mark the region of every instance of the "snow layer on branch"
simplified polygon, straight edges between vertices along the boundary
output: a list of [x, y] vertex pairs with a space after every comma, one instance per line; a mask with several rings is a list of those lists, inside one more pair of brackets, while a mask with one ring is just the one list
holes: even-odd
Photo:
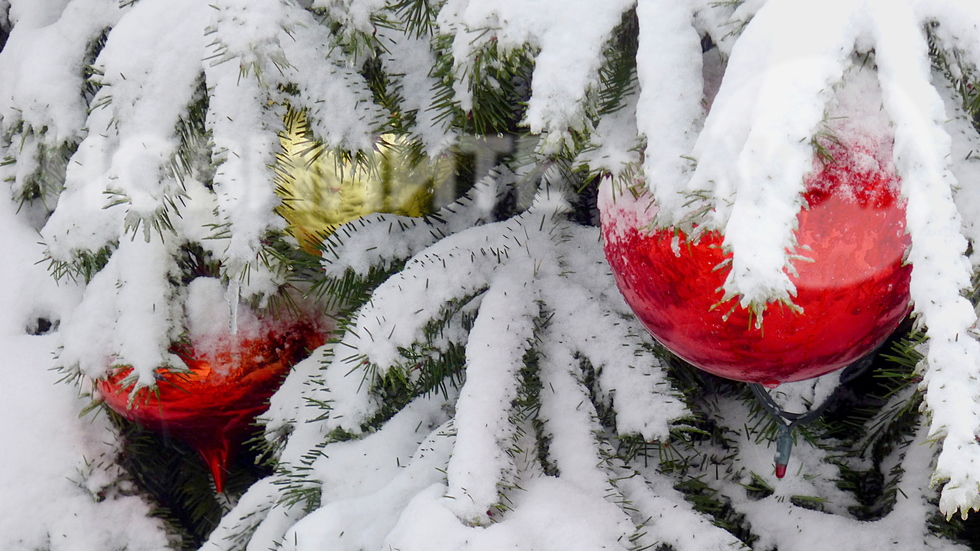
[[342, 551], [358, 551], [364, 549], [385, 549], [384, 539], [403, 515], [413, 497], [432, 485], [443, 482], [443, 471], [453, 451], [452, 425], [446, 418], [443, 396], [418, 399], [400, 412], [379, 431], [361, 440], [334, 444], [313, 466], [324, 477], [322, 506], [297, 524], [286, 533], [284, 549], [296, 551], [313, 551], [323, 549]]
[[15, 25], [4, 47], [0, 62], [0, 134], [6, 134], [21, 121], [34, 133], [43, 134], [46, 143], [51, 145], [78, 141], [83, 137], [87, 107], [82, 94], [83, 64], [90, 61], [85, 59], [91, 45], [103, 31], [115, 24], [124, 12], [116, 0], [13, 0], [10, 9], [10, 18]]
[[[957, 182], [971, 183], [980, 181], [980, 145], [980, 136], [974, 128], [969, 116], [962, 109], [961, 99], [956, 95], [956, 91], [948, 85], [939, 88], [945, 104], [946, 110], [951, 116], [944, 124], [944, 129], [952, 138], [950, 155], [952, 162], [949, 167]], [[980, 186], [968, 184], [952, 188], [957, 209], [962, 218], [962, 234], [973, 243], [980, 243]], [[971, 259], [975, 270], [980, 260], [978, 252], [975, 247]], [[934, 73], [933, 78], [937, 83], [945, 77]]]
[[[359, 432], [361, 423], [374, 413], [379, 404], [370, 392], [371, 376], [364, 370], [375, 361], [373, 376], [382, 376], [392, 367], [403, 361], [398, 348], [406, 348], [420, 338], [423, 326], [431, 319], [438, 318], [449, 302], [470, 298], [488, 287], [488, 278], [498, 264], [496, 256], [485, 254], [488, 249], [500, 248], [500, 244], [488, 245], [488, 240], [499, 235], [500, 223], [488, 229], [477, 229], [490, 215], [495, 194], [491, 178], [454, 205], [443, 210], [444, 221], [430, 224], [417, 219], [390, 215], [374, 215], [353, 221], [338, 229], [345, 237], [331, 249], [338, 260], [325, 263], [327, 275], [339, 278], [348, 267], [363, 275], [372, 265], [415, 256], [401, 272], [375, 290], [374, 299], [358, 313], [351, 328], [336, 346], [321, 347], [308, 359], [295, 366], [279, 391], [273, 396], [267, 418], [267, 434], [272, 435], [293, 426], [296, 434], [290, 441], [308, 443], [296, 445], [301, 452], [336, 428]], [[305, 404], [330, 404], [330, 422], [313, 422], [325, 413], [316, 407], [301, 407]], [[431, 250], [426, 248], [444, 236], [472, 227], [465, 236], [441, 242]], [[466, 245], [473, 239], [484, 249], [478, 257]], [[389, 320], [387, 312], [413, 313]]]
[[689, 178], [692, 164], [688, 158], [704, 116], [701, 40], [693, 25], [693, 16], [690, 3], [667, 0], [641, 0], [636, 7], [640, 29], [637, 57], [637, 74], [640, 90], [636, 111], [638, 132], [647, 139], [643, 167], [647, 184], [656, 197], [661, 208], [668, 212], [679, 212], [688, 199], [682, 187]]
[[374, 143], [373, 129], [383, 117], [382, 111], [372, 100], [372, 95], [364, 79], [355, 67], [351, 67], [342, 56], [339, 49], [330, 44], [331, 36], [326, 28], [318, 23], [309, 12], [295, 8], [298, 13], [294, 16], [297, 21], [296, 25], [280, 37], [283, 56], [288, 65], [281, 67], [275, 77], [283, 84], [295, 84], [300, 93], [286, 98], [294, 108], [304, 109], [313, 134], [329, 148], [341, 147], [371, 151]]
[[623, 107], [616, 111], [601, 117], [595, 129], [590, 135], [590, 146], [576, 157], [576, 164], [587, 165], [593, 173], [610, 173], [617, 181], [630, 177], [634, 167], [639, 165], [641, 160], [637, 124], [637, 94], [633, 93], [625, 99]]
[[[438, 16], [441, 32], [454, 35], [453, 52], [458, 77], [464, 83], [474, 56], [490, 41], [496, 41], [497, 47], [506, 52], [529, 45], [537, 51], [525, 122], [533, 133], [549, 133], [557, 146], [569, 129], [583, 130], [587, 127], [586, 95], [597, 86], [599, 69], [603, 61], [603, 52], [613, 30], [621, 21], [622, 13], [632, 6], [632, 2], [625, 0], [578, 0], [557, 2], [553, 0], [532, 0], [520, 2], [498, 0], [475, 2], [468, 0], [449, 0]], [[465, 110], [472, 108], [467, 91], [457, 88], [457, 99]]]
[[[323, 435], [338, 427], [359, 433], [360, 425], [378, 408], [377, 399], [370, 394], [370, 386], [375, 377], [382, 377], [393, 367], [404, 362], [401, 351], [422, 339], [423, 328], [432, 320], [441, 318], [446, 307], [453, 301], [470, 299], [486, 290], [496, 278], [495, 273], [507, 260], [507, 255], [505, 222], [472, 228], [466, 232], [448, 237], [423, 250], [407, 263], [406, 267], [375, 290], [370, 301], [358, 311], [352, 326], [334, 347], [332, 361], [323, 375], [323, 387], [302, 390], [321, 401], [331, 400], [330, 422], [324, 427], [316, 427]], [[313, 408], [306, 408], [297, 416], [301, 421], [308, 415], [318, 415]], [[285, 383], [286, 388], [292, 388], [291, 377]], [[275, 415], [272, 423], [283, 423]]]
[[[688, 184], [665, 193], [658, 187], [650, 187], [656, 196], [707, 192], [714, 195], [714, 206], [708, 226], [725, 229], [725, 248], [734, 252], [732, 267], [724, 287], [727, 297], [739, 297], [743, 307], [760, 306], [772, 300], [789, 301], [796, 291], [783, 269], [795, 244], [796, 215], [802, 203], [803, 177], [813, 165], [809, 143], [824, 115], [824, 108], [833, 87], [840, 79], [859, 34], [856, 24], [858, 4], [844, 0], [818, 4], [773, 0], [760, 9], [734, 47], [723, 82], [693, 151], [699, 165]], [[658, 213], [658, 226], [679, 225], [703, 205], [695, 200], [688, 206]]]
[[738, 37], [741, 29], [747, 22], [747, 14], [753, 15], [766, 0], [748, 0], [739, 3], [729, 2], [720, 3], [709, 0], [690, 0], [695, 16], [695, 25], [700, 35], [709, 37], [713, 43], [724, 56], [729, 56], [732, 48]]
[[[687, 409], [679, 396], [675, 396], [659, 359], [650, 351], [643, 348], [649, 337], [633, 316], [614, 283], [607, 264], [603, 261], [600, 243], [594, 237], [592, 230], [584, 227], [566, 225], [561, 228], [563, 240], [569, 247], [554, 265], [543, 264], [538, 270], [554, 270], [548, 275], [557, 278], [564, 274], [574, 274], [574, 277], [561, 277], [562, 285], [541, 286], [541, 296], [552, 312], [548, 341], [553, 342], [551, 352], [587, 359], [598, 375], [598, 390], [609, 406], [615, 406], [617, 428], [620, 434], [641, 434], [645, 440], [667, 439], [670, 422], [685, 415]], [[624, 350], [631, 350], [631, 354], [623, 355]]]
[[[506, 451], [515, 429], [509, 418], [509, 410], [517, 395], [517, 374], [523, 364], [523, 356], [534, 338], [534, 319], [538, 314], [537, 296], [522, 280], [512, 277], [512, 270], [501, 271], [494, 279], [484, 297], [466, 346], [466, 380], [460, 392], [454, 426], [457, 431], [456, 445], [447, 469], [449, 484], [450, 509], [466, 522], [482, 524], [487, 522], [487, 513], [499, 500], [498, 485], [514, 476], [512, 461]], [[518, 270], [533, 271], [532, 258], [520, 258]]]
[[980, 421], [979, 387], [974, 373], [980, 364], [980, 345], [970, 332], [976, 321], [975, 309], [959, 292], [970, 286], [970, 265], [964, 255], [968, 244], [960, 233], [961, 222], [951, 194], [956, 181], [948, 166], [952, 141], [941, 125], [947, 118], [942, 100], [930, 81], [930, 68], [925, 38], [908, 4], [868, 2], [872, 6], [879, 76], [885, 105], [895, 124], [895, 163], [903, 182], [903, 193], [907, 198], [907, 225], [912, 241], [909, 259], [913, 266], [910, 289], [919, 321], [928, 328], [929, 344], [923, 383], [926, 389], [926, 402], [932, 416], [931, 434], [944, 436], [943, 450], [939, 457], [935, 477], [937, 481], [948, 480], [940, 500], [940, 509], [949, 516], [958, 510], [980, 509], [980, 478], [976, 475], [980, 464], [980, 448], [976, 436]]
[[636, 510], [638, 515], [646, 520], [641, 541], [648, 541], [651, 545], [668, 544], [678, 551], [729, 551], [747, 548], [744, 544], [727, 531], [717, 526], [696, 511], [680, 492], [675, 489], [673, 480], [664, 476], [654, 476], [647, 478], [636, 475], [630, 476], [625, 472], [617, 484], [622, 491], [624, 498], [628, 500]]
[[584, 491], [598, 498], [615, 493], [607, 474], [603, 469], [605, 457], [595, 436], [601, 429], [585, 387], [576, 377], [578, 363], [559, 335], [548, 335], [546, 345], [542, 347], [540, 360], [541, 396], [541, 416], [544, 422], [544, 430], [551, 436], [548, 451], [561, 478], [578, 486]]
[[279, 68], [288, 64], [282, 53], [281, 41], [283, 37], [283, 31], [291, 31], [301, 24], [300, 17], [303, 11], [294, 3], [287, 0], [218, 0], [210, 4], [214, 10], [211, 22], [215, 50], [211, 59], [215, 65], [236, 59], [243, 74], [252, 74], [260, 79], [276, 73]]
[[503, 174], [494, 174], [482, 180], [457, 201], [441, 209], [432, 217], [424, 219], [388, 214], [373, 214], [349, 222], [338, 228], [333, 235], [326, 237], [327, 250], [324, 254], [323, 268], [328, 277], [341, 277], [348, 268], [360, 275], [367, 274], [371, 267], [409, 258], [442, 238], [467, 228], [484, 224], [493, 218], [493, 209], [499, 194], [508, 186], [514, 183], [516, 176], [510, 172]]
[[444, 152], [459, 139], [458, 135], [448, 128], [449, 120], [437, 121], [438, 114], [432, 107], [435, 102], [435, 92], [438, 88], [438, 81], [430, 77], [429, 73], [436, 62], [436, 57], [430, 46], [429, 40], [419, 38], [406, 33], [383, 27], [376, 30], [381, 44], [386, 50], [380, 57], [385, 66], [387, 74], [397, 82], [395, 88], [402, 99], [401, 110], [407, 113], [415, 112], [416, 123], [411, 130], [420, 138], [428, 155], [434, 157]]
[[[238, 66], [230, 62], [206, 67], [207, 82], [212, 91], [209, 104], [208, 125], [212, 133], [215, 156], [220, 163], [214, 177], [214, 190], [218, 197], [219, 212], [229, 225], [231, 233], [224, 255], [228, 262], [226, 268], [232, 278], [241, 277], [246, 266], [254, 264], [263, 239], [270, 228], [282, 228], [285, 224], [272, 210], [281, 202], [274, 192], [272, 167], [279, 144], [275, 131], [282, 125], [275, 111], [269, 108], [266, 90], [252, 77], [240, 78]], [[276, 284], [272, 275], [252, 270], [247, 284], [242, 290], [244, 295], [274, 292]]]
[[274, 191], [274, 160], [280, 145], [276, 133], [281, 127], [282, 106], [272, 107], [271, 87], [276, 84], [275, 76], [287, 65], [280, 42], [285, 33], [299, 24], [299, 6], [284, 1], [222, 0], [214, 4], [209, 29], [212, 36], [210, 63], [205, 64], [205, 79], [210, 92], [207, 122], [214, 143], [212, 156], [218, 167], [214, 176], [214, 190], [218, 197], [218, 213], [229, 231], [226, 248], [222, 252], [223, 268], [231, 279], [242, 283], [241, 294], [246, 297], [274, 293], [280, 282], [272, 271], [257, 261], [266, 233], [271, 229], [282, 229], [286, 224], [272, 210], [281, 203]]
[[108, 35], [106, 43], [95, 64], [103, 74], [99, 81], [103, 85], [93, 100], [94, 107], [85, 124], [92, 131], [83, 140], [68, 166], [65, 187], [56, 210], [44, 230], [45, 239], [53, 258], [70, 262], [79, 251], [95, 251], [120, 239], [127, 229], [144, 225], [144, 236], [150, 230], [150, 219], [168, 209], [167, 200], [181, 193], [177, 182], [165, 173], [174, 154], [176, 125], [196, 91], [203, 52], [203, 25], [192, 16], [196, 8], [200, 17], [207, 15], [195, 1], [185, 1], [179, 4], [158, 0], [139, 3]]
[[[209, 59], [212, 66], [233, 65], [224, 70], [246, 85], [249, 76], [254, 79], [249, 86], [266, 93], [263, 104], [288, 102], [298, 109], [305, 109], [312, 132], [330, 147], [342, 146], [355, 149], [370, 149], [373, 143], [371, 129], [381, 115], [362, 76], [350, 65], [332, 43], [334, 36], [307, 11], [294, 2], [283, 0], [220, 0], [212, 5], [215, 9], [210, 27], [213, 51]], [[299, 89], [295, 97], [276, 89], [279, 85]], [[281, 121], [271, 128], [282, 128]]]
[[312, 7], [326, 10], [327, 15], [331, 20], [341, 24], [345, 28], [352, 29], [368, 35], [374, 34], [378, 29], [373, 25], [372, 17], [387, 5], [385, 0], [313, 0]]
[[[82, 303], [65, 329], [66, 342], [62, 360], [66, 365], [77, 365], [90, 376], [100, 376], [111, 363], [134, 365], [141, 385], [153, 384], [155, 368], [173, 362], [167, 349], [182, 316], [173, 305], [169, 276], [173, 270], [172, 249], [160, 241], [164, 236], [151, 233], [152, 219], [171, 208], [167, 202], [183, 192], [177, 181], [166, 173], [176, 148], [175, 126], [196, 92], [204, 47], [202, 18], [207, 14], [196, 1], [177, 3], [160, 0], [141, 1], [110, 32], [95, 65], [102, 71], [101, 88], [93, 100], [98, 103], [85, 124], [100, 131], [88, 134], [71, 161], [66, 176], [66, 188], [43, 232], [51, 257], [71, 263], [81, 255], [120, 243], [105, 269], [94, 277]], [[143, 225], [142, 236], [126, 235]], [[200, 17], [192, 17], [196, 8]]]
[[59, 360], [66, 366], [77, 365], [88, 377], [99, 378], [113, 365], [131, 365], [134, 369], [140, 386], [152, 386], [155, 382], [155, 370], [164, 365], [182, 365], [180, 360], [168, 352], [169, 343], [176, 338], [182, 315], [179, 303], [175, 305], [174, 292], [168, 280], [173, 264], [170, 249], [158, 240], [149, 241], [124, 239], [105, 267], [95, 276], [86, 288], [83, 300], [66, 321], [64, 331], [64, 347]]
[[306, 515], [301, 514], [299, 506], [287, 507], [276, 503], [279, 491], [272, 476], [255, 482], [238, 500], [234, 507], [224, 515], [218, 526], [213, 530], [208, 539], [201, 547], [201, 551], [227, 551], [243, 549], [240, 539], [243, 534], [250, 534], [247, 545], [254, 549], [273, 549], [280, 542], [287, 529]]
[[[511, 234], [506, 226], [515, 222], [503, 222], [484, 226], [445, 238], [416, 255], [403, 270], [384, 283], [373, 293], [371, 301], [358, 314], [356, 325], [360, 336], [346, 336], [341, 345], [363, 351], [366, 360], [383, 368], [398, 363], [400, 357], [399, 348], [408, 346], [420, 337], [422, 327], [428, 320], [439, 317], [440, 312], [449, 301], [466, 297], [494, 285], [496, 281], [495, 273], [499, 267], [515, 261], [509, 258], [517, 254], [501, 241], [500, 234]], [[404, 306], [399, 311], [413, 314], [413, 318], [393, 317], [389, 314], [390, 305], [396, 302]]]
[[[385, 547], [405, 551], [451, 551], [461, 549], [477, 551], [496, 551], [502, 549], [518, 551], [625, 550], [630, 542], [623, 536], [633, 531], [621, 521], [621, 510], [611, 503], [598, 500], [575, 485], [559, 478], [540, 476], [525, 481], [522, 491], [514, 497], [513, 510], [508, 513], [505, 521], [482, 528], [475, 528], [465, 525], [446, 508], [446, 501], [441, 495], [445, 487], [437, 483], [420, 493], [410, 502], [398, 524], [385, 541]], [[438, 541], [433, 539], [432, 534], [439, 534]]]
[[[87, 122], [90, 128], [105, 128], [106, 132], [91, 132], [82, 142], [67, 167], [64, 189], [58, 198], [58, 207], [52, 214], [42, 231], [42, 236], [51, 257], [56, 260], [73, 261], [77, 254], [87, 251], [96, 251], [117, 241], [122, 231], [126, 213], [124, 208], [107, 209], [105, 190], [110, 186], [109, 171], [111, 161], [110, 152], [115, 150], [119, 141], [112, 127], [112, 112], [106, 108], [92, 110]], [[105, 88], [100, 94], [109, 92]]]
[[[571, 225], [560, 218], [566, 206], [558, 191], [541, 191], [529, 211], [508, 221], [472, 227], [452, 234], [416, 253], [403, 270], [378, 287], [329, 356], [323, 349], [297, 367], [271, 402], [269, 430], [276, 432], [293, 429], [279, 459], [286, 465], [298, 465], [313, 458], [312, 469], [323, 489], [324, 506], [297, 526], [298, 549], [307, 549], [305, 540], [344, 546], [373, 544], [379, 535], [368, 535], [367, 525], [337, 536], [356, 509], [378, 521], [370, 527], [389, 532], [386, 542], [404, 549], [419, 544], [416, 522], [433, 529], [445, 522], [484, 542], [471, 526], [509, 526], [486, 537], [485, 546], [511, 540], [511, 530], [528, 530], [527, 519], [546, 510], [567, 515], [562, 499], [602, 515], [583, 541], [610, 544], [632, 529], [630, 514], [617, 506], [610, 472], [597, 461], [608, 454], [597, 437], [593, 392], [605, 407], [616, 406], [618, 429], [650, 438], [666, 438], [671, 422], [687, 413], [682, 401], [671, 392], [659, 361], [641, 346], [647, 343], [635, 322], [625, 317], [627, 309], [603, 260], [595, 229]], [[409, 376], [422, 366], [407, 364], [403, 352], [424, 341], [423, 330], [432, 320], [443, 318], [448, 307], [461, 308], [442, 332], [441, 340], [465, 344], [465, 381], [457, 398], [449, 395], [443, 407], [454, 407], [452, 450], [441, 466], [447, 479], [429, 478], [429, 490], [415, 483], [408, 492], [398, 476], [389, 482], [392, 463], [405, 464], [407, 445], [418, 437], [418, 420], [400, 421], [401, 412], [377, 432], [363, 434], [361, 425], [380, 409], [371, 385], [396, 367]], [[533, 445], [528, 415], [538, 416], [552, 434], [550, 455], [562, 474], [557, 480], [543, 477], [533, 455], [513, 452]], [[538, 355], [542, 391], [558, 394], [542, 398], [542, 410], [527, 413], [514, 404], [527, 389], [525, 352], [533, 347]], [[377, 476], [355, 486], [337, 474], [339, 462], [366, 454], [376, 458], [364, 465]], [[575, 524], [564, 520], [535, 528], [533, 540], [555, 538]], [[374, 233], [387, 222], [374, 218], [337, 247], [344, 249], [362, 232]], [[327, 439], [337, 427], [360, 435], [359, 440], [332, 443]], [[486, 513], [499, 505], [503, 493], [517, 507], [491, 519]], [[591, 386], [572, 375], [587, 363], [597, 376]], [[454, 319], [463, 314], [475, 320], [467, 333]], [[390, 234], [392, 238], [412, 241], [418, 236], [409, 231]], [[367, 499], [369, 493], [392, 500], [393, 507]], [[530, 497], [506, 490], [512, 484], [530, 491]], [[443, 545], [451, 550], [455, 538]], [[393, 525], [396, 509], [401, 519]]]
[[112, 111], [118, 145], [111, 155], [108, 192], [119, 195], [126, 205], [128, 226], [137, 226], [142, 220], [145, 234], [150, 231], [148, 218], [167, 209], [166, 198], [176, 196], [180, 191], [178, 182], [165, 174], [176, 146], [175, 128], [197, 90], [205, 44], [204, 28], [209, 9], [194, 0], [148, 0], [138, 3], [112, 30], [96, 63], [103, 73], [100, 81], [106, 91], [103, 97], [110, 102], [106, 108]]

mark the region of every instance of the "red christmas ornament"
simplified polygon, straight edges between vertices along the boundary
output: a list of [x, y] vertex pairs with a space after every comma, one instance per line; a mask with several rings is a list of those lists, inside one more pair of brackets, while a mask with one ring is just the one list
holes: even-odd
[[808, 379], [845, 367], [882, 344], [910, 311], [909, 282], [911, 267], [902, 263], [910, 241], [905, 231], [905, 208], [899, 196], [898, 177], [864, 145], [828, 144], [833, 162], [817, 162], [806, 184], [805, 207], [798, 212], [797, 252], [813, 261], [793, 261], [799, 275], [790, 275], [798, 293], [792, 302], [803, 310], [802, 314], [777, 303], [768, 305], [759, 329], [748, 311], [733, 301], [721, 304], [722, 286], [731, 268], [715, 269], [728, 257], [721, 249], [722, 236], [712, 231], [691, 242], [682, 232], [664, 229], [650, 233], [646, 227], [655, 210], [643, 212], [650, 203], [648, 194], [635, 198], [630, 193], [602, 199], [602, 229], [606, 255], [625, 300], [656, 339], [680, 357], [699, 368], [722, 377], [774, 387], [780, 383]]
[[189, 372], [159, 370], [156, 389], [142, 388], [130, 399], [135, 382], [128, 380], [133, 368], [124, 367], [96, 383], [107, 405], [116, 412], [149, 429], [172, 435], [196, 449], [203, 457], [211, 472], [218, 492], [223, 492], [225, 473], [234, 449], [251, 433], [255, 417], [268, 407], [268, 400], [280, 385], [291, 367], [325, 342], [325, 328], [308, 318], [261, 320], [261, 330], [244, 335], [226, 334], [208, 338], [208, 343], [174, 344], [170, 350], [186, 363]]

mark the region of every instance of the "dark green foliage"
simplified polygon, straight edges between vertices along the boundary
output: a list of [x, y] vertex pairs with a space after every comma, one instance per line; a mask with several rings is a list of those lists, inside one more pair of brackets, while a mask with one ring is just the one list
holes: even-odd
[[90, 105], [95, 96], [102, 86], [101, 80], [102, 74], [95, 66], [95, 62], [99, 54], [105, 46], [109, 33], [109, 29], [104, 29], [100, 36], [90, 43], [86, 57], [86, 62], [83, 66], [82, 77], [83, 75], [83, 88], [82, 93], [87, 105]]
[[431, 37], [434, 33], [435, 27], [435, 18], [437, 14], [436, 8], [430, 4], [436, 3], [429, 0], [401, 0], [394, 3], [390, 8], [399, 18], [405, 31], [411, 35], [421, 38]]
[[435, 392], [448, 398], [450, 386], [457, 388], [463, 383], [465, 363], [465, 342], [448, 341], [445, 332], [451, 324], [468, 334], [475, 318], [475, 313], [465, 308], [484, 291], [480, 291], [470, 296], [451, 301], [442, 308], [440, 316], [431, 320], [423, 329], [423, 337], [410, 347], [401, 349], [402, 363], [389, 368], [383, 377], [369, 375], [375, 370], [369, 368], [366, 383], [371, 385], [372, 391], [382, 399], [382, 405], [378, 412], [364, 424], [364, 430], [372, 430], [380, 426], [414, 399]]
[[320, 443], [312, 450], [303, 455], [299, 465], [283, 463], [279, 463], [275, 469], [276, 475], [273, 483], [281, 488], [282, 496], [280, 503], [289, 506], [301, 504], [306, 512], [311, 512], [320, 506], [322, 489], [320, 483], [312, 477], [314, 461], [322, 454], [322, 450], [328, 443], [346, 440], [341, 435], [339, 440], [328, 439]]
[[344, 275], [340, 277], [321, 277], [314, 283], [310, 294], [319, 300], [323, 300], [329, 308], [350, 311], [364, 304], [370, 297], [372, 291], [392, 274], [400, 269], [402, 262], [392, 266], [373, 266], [366, 275], [361, 275], [350, 269], [345, 270]]
[[[372, 57], [365, 61], [362, 72], [371, 90], [376, 104], [386, 109], [388, 115], [378, 133], [388, 132], [398, 135], [408, 134], [415, 126], [417, 110], [403, 110], [402, 105], [404, 99], [401, 94], [402, 86], [398, 75], [389, 75], [379, 57]], [[423, 159], [421, 143], [417, 143], [413, 149], [417, 151], [416, 155], [407, 157], [413, 164], [418, 164]]]
[[599, 72], [600, 86], [597, 95], [597, 115], [603, 115], [615, 112], [622, 108], [624, 99], [635, 91], [636, 81], [636, 54], [638, 46], [639, 22], [636, 16], [635, 8], [623, 13], [623, 20], [613, 33], [613, 37], [604, 53], [605, 62]]
[[[78, 144], [74, 142], [63, 143], [55, 146], [51, 146], [44, 143], [41, 136], [35, 136], [29, 131], [23, 131], [17, 135], [21, 141], [21, 149], [28, 138], [38, 139], [36, 154], [37, 167], [33, 172], [26, 176], [20, 184], [16, 199], [20, 202], [20, 208], [30, 204], [39, 203], [49, 213], [55, 206], [58, 197], [64, 187], [65, 177], [68, 161], [77, 149]], [[0, 166], [15, 164], [16, 158], [8, 157], [0, 161]]]
[[211, 158], [211, 135], [206, 123], [209, 106], [209, 97], [203, 73], [199, 78], [198, 87], [192, 100], [184, 114], [178, 118], [175, 128], [177, 146], [172, 156], [168, 170], [168, 175], [176, 179], [183, 185], [186, 178], [193, 178], [211, 189], [215, 168]]
[[702, 480], [703, 476], [697, 477], [689, 477], [675, 485], [675, 489], [683, 493], [685, 497], [697, 511], [714, 519], [714, 524], [730, 532], [749, 546], [759, 537], [753, 534], [743, 515], [735, 510], [728, 499]]
[[85, 251], [76, 251], [71, 261], [64, 261], [48, 258], [48, 270], [57, 281], [66, 277], [74, 281], [82, 281], [87, 284], [106, 264], [114, 251], [118, 246], [116, 242], [93, 252]]
[[4, 13], [0, 13], [0, 52], [2, 52], [10, 32], [11, 26], [8, 18], [8, 14], [9, 6], [5, 6]]
[[155, 505], [154, 514], [164, 520], [180, 540], [179, 550], [188, 551], [199, 549], [221, 518], [229, 510], [230, 500], [243, 494], [254, 482], [272, 473], [270, 469], [256, 464], [254, 452], [247, 448], [239, 451], [230, 464], [225, 483], [225, 496], [216, 495], [209, 471], [198, 453], [186, 445], [165, 435], [146, 430], [107, 409], [103, 407], [121, 435], [122, 451], [117, 460], [138, 487]]
[[[978, 68], [963, 60], [958, 51], [948, 51], [940, 45], [933, 29], [940, 24], [934, 21], [933, 26], [926, 27], [930, 58], [932, 62], [933, 69], [943, 74], [954, 89], [961, 102], [961, 107], [968, 115], [975, 129], [980, 130], [980, 77], [976, 72]], [[976, 155], [975, 151], [970, 155]]]
[[[496, 41], [491, 41], [476, 56], [465, 75], [457, 75], [452, 54], [453, 36], [439, 35], [432, 42], [439, 56], [432, 74], [438, 81], [433, 109], [438, 113], [437, 120], [448, 120], [451, 126], [465, 134], [478, 136], [504, 134], [521, 134], [519, 124], [523, 115], [523, 108], [529, 96], [533, 58], [527, 50], [500, 51]], [[464, 111], [460, 106], [453, 87], [456, 78], [465, 80], [472, 94], [472, 108]]]
[[180, 253], [176, 261], [181, 274], [181, 278], [179, 282], [174, 282], [183, 285], [187, 285], [194, 279], [198, 277], [218, 277], [220, 273], [221, 262], [213, 257], [210, 251], [206, 251], [199, 243], [188, 243], [180, 248]]
[[514, 407], [525, 421], [529, 423], [534, 432], [536, 444], [536, 453], [535, 458], [541, 466], [543, 472], [550, 476], [556, 476], [560, 474], [557, 467], [549, 458], [549, 449], [552, 436], [548, 434], [542, 421], [536, 414], [540, 407], [540, 395], [542, 388], [538, 367], [540, 359], [540, 354], [537, 350], [532, 348], [527, 351], [524, 356], [524, 366], [519, 374], [521, 383], [518, 397], [515, 401]]

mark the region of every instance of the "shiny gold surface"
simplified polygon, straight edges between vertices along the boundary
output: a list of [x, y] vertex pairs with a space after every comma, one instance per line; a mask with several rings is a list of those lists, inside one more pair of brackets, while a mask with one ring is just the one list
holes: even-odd
[[326, 148], [314, 140], [303, 112], [290, 109], [284, 119], [284, 130], [280, 135], [281, 151], [276, 160], [276, 192], [282, 199], [282, 205], [275, 210], [289, 223], [287, 230], [305, 250], [315, 253], [323, 238], [348, 221], [375, 212], [393, 213], [410, 216], [420, 216], [433, 211], [434, 194], [437, 187], [453, 179], [453, 163], [447, 155], [434, 160], [413, 149], [408, 139], [390, 134], [381, 135], [376, 141], [374, 151], [356, 155], [345, 155]]

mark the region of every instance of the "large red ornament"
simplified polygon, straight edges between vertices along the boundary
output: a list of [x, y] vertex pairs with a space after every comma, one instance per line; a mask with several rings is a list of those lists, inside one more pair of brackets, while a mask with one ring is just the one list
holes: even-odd
[[261, 330], [244, 335], [226, 334], [209, 338], [207, 343], [174, 344], [170, 350], [186, 362], [189, 372], [160, 370], [156, 389], [142, 388], [131, 398], [134, 382], [128, 379], [132, 371], [130, 367], [121, 368], [105, 379], [98, 380], [96, 384], [107, 405], [115, 411], [149, 429], [172, 435], [193, 447], [201, 454], [210, 469], [218, 492], [223, 492], [225, 473], [233, 452], [252, 432], [255, 417], [268, 407], [268, 400], [278, 388], [291, 367], [325, 342], [325, 330], [319, 323], [305, 318], [261, 320]]
[[803, 310], [801, 314], [776, 302], [767, 306], [760, 329], [755, 324], [749, 312], [732, 301], [721, 304], [723, 284], [731, 268], [716, 269], [728, 256], [721, 250], [722, 236], [712, 231], [691, 242], [683, 233], [664, 228], [652, 233], [646, 228], [652, 215], [649, 196], [626, 193], [613, 197], [609, 188], [600, 203], [605, 252], [624, 298], [654, 337], [674, 353], [701, 369], [726, 378], [769, 386], [816, 377], [848, 365], [882, 344], [910, 311], [909, 283], [911, 268], [902, 261], [910, 242], [905, 230], [905, 207], [899, 196], [898, 178], [888, 164], [860, 145], [828, 144], [833, 162], [816, 162], [813, 174], [806, 180], [805, 207], [798, 213], [798, 253], [813, 260], [792, 262], [799, 275], [790, 275], [798, 293], [792, 302]]

